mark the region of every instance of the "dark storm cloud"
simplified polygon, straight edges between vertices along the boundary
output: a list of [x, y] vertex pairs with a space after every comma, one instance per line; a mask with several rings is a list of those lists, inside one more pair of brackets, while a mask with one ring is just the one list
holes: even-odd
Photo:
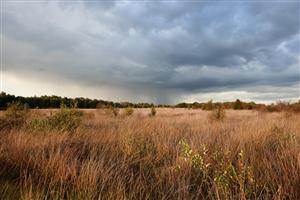
[[[3, 21], [4, 58], [5, 70], [16, 75], [27, 74], [29, 78], [33, 71], [39, 71], [41, 78], [46, 78], [51, 75], [57, 75], [68, 81], [78, 82], [83, 87], [99, 87], [99, 97], [102, 97], [101, 88], [119, 88], [118, 92], [114, 89], [108, 89], [112, 95], [117, 97], [120, 90], [124, 91], [123, 99], [135, 100], [146, 99], [162, 102], [170, 102], [177, 95], [184, 100], [184, 96], [202, 92], [214, 92], [239, 90], [243, 91], [250, 87], [263, 86], [259, 92], [263, 93], [266, 87], [287, 87], [297, 84], [300, 76], [299, 61], [300, 52], [299, 47], [300, 11], [299, 2], [295, 1], [283, 2], [273, 1], [262, 3], [255, 2], [219, 1], [206, 2], [148, 1], [142, 3], [137, 1], [98, 1], [55, 2], [21, 4], [5, 2], [3, 12]], [[300, 96], [299, 92], [293, 91], [292, 97], [296, 98]]]

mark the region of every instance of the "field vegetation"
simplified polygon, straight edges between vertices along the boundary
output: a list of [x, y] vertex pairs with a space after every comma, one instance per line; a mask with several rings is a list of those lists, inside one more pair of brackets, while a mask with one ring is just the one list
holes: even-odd
[[160, 108], [122, 109], [111, 107], [95, 109], [77, 109], [75, 104], [71, 109], [62, 104], [61, 109], [29, 109], [21, 103], [15, 103], [8, 106], [7, 110], [0, 113], [0, 199], [156, 199], [300, 199], [300, 115], [292, 109], [270, 112], [266, 110], [225, 110], [223, 106], [212, 106], [211, 110], [179, 108]]

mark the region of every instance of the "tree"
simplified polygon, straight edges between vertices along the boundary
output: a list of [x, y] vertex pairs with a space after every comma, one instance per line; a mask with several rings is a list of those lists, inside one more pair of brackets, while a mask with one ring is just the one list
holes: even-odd
[[233, 108], [236, 110], [243, 109], [242, 102], [238, 99], [237, 99], [234, 104]]

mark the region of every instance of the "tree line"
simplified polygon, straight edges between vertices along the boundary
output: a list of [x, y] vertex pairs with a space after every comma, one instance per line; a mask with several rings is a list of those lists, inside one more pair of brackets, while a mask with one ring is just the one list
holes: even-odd
[[13, 102], [19, 102], [26, 106], [30, 108], [59, 108], [63, 105], [69, 107], [77, 106], [77, 108], [107, 108], [111, 107], [120, 108], [129, 108], [127, 107], [136, 108], [166, 107], [181, 108], [194, 109], [213, 110], [214, 108], [221, 107], [225, 109], [230, 109], [241, 110], [245, 109], [250, 110], [264, 110], [272, 112], [274, 111], [291, 110], [295, 111], [300, 112], [300, 101], [293, 103], [279, 101], [275, 103], [267, 105], [263, 104], [259, 104], [254, 102], [244, 102], [238, 99], [233, 102], [214, 102], [211, 100], [207, 102], [202, 103], [198, 102], [190, 103], [185, 103], [185, 102], [174, 105], [161, 104], [155, 105], [152, 103], [141, 103], [119, 102], [115, 102], [96, 99], [82, 98], [83, 97], [72, 98], [62, 97], [53, 95], [51, 96], [40, 96], [26, 97], [11, 95], [1, 91], [0, 96], [0, 109], [6, 109], [9, 104]]
[[75, 98], [71, 98], [56, 96], [55, 95], [49, 96], [44, 95], [42, 96], [25, 97], [12, 95], [2, 92], [0, 95], [0, 109], [6, 109], [9, 104], [13, 102], [19, 102], [30, 108], [60, 108], [62, 104], [67, 107], [71, 107], [75, 106], [78, 108], [105, 108], [109, 107], [124, 108], [130, 107], [135, 108], [150, 108], [155, 105], [151, 103], [141, 103], [119, 102], [115, 102], [102, 100], [85, 98], [79, 97]]
[[242, 110], [256, 110], [272, 112], [287, 111], [291, 111], [300, 112], [300, 100], [297, 102], [292, 103], [288, 102], [280, 101], [266, 105], [266, 104], [251, 102], [244, 102], [238, 99], [236, 101], [230, 102], [214, 102], [211, 100], [207, 102], [203, 103], [196, 102], [192, 103], [185, 103], [185, 102], [177, 104], [175, 107], [191, 109], [214, 110], [212, 109], [219, 108], [227, 109]]

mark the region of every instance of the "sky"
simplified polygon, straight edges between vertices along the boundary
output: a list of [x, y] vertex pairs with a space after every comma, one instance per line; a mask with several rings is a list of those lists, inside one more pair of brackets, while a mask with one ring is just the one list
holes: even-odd
[[156, 1], [85, 1], [65, 0], [59, 1], [29, 0], [2, 0], [1, 5], [1, 59], [2, 71], [1, 90], [11, 94], [26, 96], [41, 95], [57, 95], [71, 97], [85, 97], [116, 101], [146, 102], [174, 104], [180, 102], [203, 102], [212, 99], [216, 101], [232, 101], [238, 98], [245, 101], [267, 102], [284, 101], [294, 101], [300, 98], [300, 1], [279, 1], [275, 0], [255, 1], [222, 0], [216, 1]]

